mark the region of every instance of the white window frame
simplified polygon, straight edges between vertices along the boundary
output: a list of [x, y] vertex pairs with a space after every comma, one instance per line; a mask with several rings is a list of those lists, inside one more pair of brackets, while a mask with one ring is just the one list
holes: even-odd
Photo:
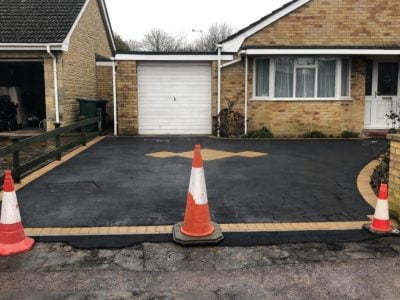
[[[351, 83], [352, 73], [352, 61], [350, 57], [324, 56], [317, 56], [304, 55], [300, 56], [292, 56], [294, 60], [293, 79], [293, 97], [275, 97], [275, 60], [276, 56], [263, 56], [255, 57], [253, 61], [253, 84], [251, 101], [328, 101], [349, 100], [353, 100], [351, 96], [351, 89], [352, 81]], [[335, 90], [335, 97], [318, 97], [318, 58], [327, 58], [336, 59]], [[296, 68], [315, 68], [316, 72], [315, 79], [315, 97], [309, 98], [296, 97]], [[260, 59], [269, 59], [269, 97], [261, 96], [256, 96], [256, 61]], [[349, 86], [349, 96], [341, 96], [341, 88], [342, 66], [342, 59], [349, 59], [349, 70], [348, 74]], [[312, 57], [316, 60], [314, 65], [297, 65], [297, 59], [302, 57]]]
[[[298, 99], [306, 99], [309, 97], [296, 97], [297, 77], [297, 69], [315, 69], [314, 95], [317, 95], [318, 89], [318, 58], [311, 56], [299, 56], [294, 58], [294, 68], [293, 77], [294, 75], [293, 82], [293, 97], [291, 98]], [[298, 64], [297, 59], [299, 58], [313, 58], [314, 60], [314, 64], [312, 65], [302, 65]], [[313, 97], [314, 98], [317, 96]]]
[[[272, 57], [268, 57], [262, 56], [264, 57], [255, 57], [253, 61], [253, 81], [252, 96], [252, 100], [270, 100], [273, 98], [274, 94], [274, 89], [271, 89], [271, 84], [274, 83], [274, 75], [272, 79], [272, 72], [275, 68], [275, 62], [273, 58]], [[269, 93], [268, 91], [269, 96], [257, 96], [256, 85], [256, 77], [257, 69], [256, 71], [257, 60], [264, 60], [266, 59], [270, 60], [269, 61]], [[273, 63], [273, 68], [272, 66]]]

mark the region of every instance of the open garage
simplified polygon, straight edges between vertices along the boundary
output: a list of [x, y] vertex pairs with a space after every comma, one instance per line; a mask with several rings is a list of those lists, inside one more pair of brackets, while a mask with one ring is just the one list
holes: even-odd
[[25, 128], [38, 128], [41, 121], [46, 119], [45, 94], [44, 79], [43, 62], [40, 60], [36, 61], [0, 61], [0, 68], [0, 130], [8, 131]]

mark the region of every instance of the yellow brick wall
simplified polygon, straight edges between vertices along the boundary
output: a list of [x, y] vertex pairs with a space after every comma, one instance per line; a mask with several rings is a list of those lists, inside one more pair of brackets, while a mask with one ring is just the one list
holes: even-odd
[[400, 221], [400, 135], [389, 135], [390, 140], [390, 152], [389, 185], [389, 208], [391, 217], [396, 219]]
[[62, 111], [62, 123], [68, 123], [76, 120], [78, 116], [79, 108], [76, 98], [97, 98], [97, 84], [95, 58], [95, 54], [99, 54], [107, 57], [111, 57], [112, 53], [107, 36], [105, 26], [102, 20], [100, 9], [96, 0], [90, 0], [90, 1], [71, 38], [68, 52], [64, 53], [61, 58], [63, 67], [64, 81], [64, 96], [60, 98]]
[[[249, 57], [248, 72], [248, 127], [250, 131], [258, 129], [265, 126], [271, 130], [275, 135], [282, 136], [298, 136], [306, 132], [317, 130], [329, 135], [338, 135], [345, 130], [351, 130], [359, 132], [363, 130], [364, 123], [365, 81], [365, 60], [362, 58], [352, 58], [352, 65], [351, 94], [353, 101], [301, 101], [295, 100], [281, 101], [268, 101], [252, 100], [253, 88], [253, 59]], [[226, 99], [237, 100], [235, 110], [244, 114], [244, 93], [245, 89], [244, 85], [245, 63], [243, 62], [223, 68], [222, 72], [221, 95], [221, 103], [223, 108], [226, 103]]]
[[106, 106], [107, 110], [107, 116], [109, 121], [113, 121], [113, 92], [112, 71], [112, 67], [110, 66], [97, 66], [96, 68], [97, 86], [97, 96], [99, 99], [103, 99], [108, 101]]
[[400, 45], [399, 1], [377, 0], [312, 0], [307, 4], [248, 38], [245, 42], [245, 46], [274, 45], [363, 45], [367, 46], [376, 45], [380, 46], [387, 45]]
[[117, 107], [118, 111], [118, 133], [121, 135], [134, 135], [138, 133], [138, 105], [137, 74], [136, 61], [119, 61], [117, 69], [117, 97], [118, 103]]

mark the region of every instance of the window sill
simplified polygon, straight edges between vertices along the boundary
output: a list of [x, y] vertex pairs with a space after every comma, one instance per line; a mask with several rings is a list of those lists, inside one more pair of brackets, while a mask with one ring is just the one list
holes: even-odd
[[287, 102], [292, 102], [311, 101], [352, 101], [355, 99], [351, 98], [251, 98], [250, 101], [259, 102], [267, 101], [272, 102], [280, 102], [278, 101]]

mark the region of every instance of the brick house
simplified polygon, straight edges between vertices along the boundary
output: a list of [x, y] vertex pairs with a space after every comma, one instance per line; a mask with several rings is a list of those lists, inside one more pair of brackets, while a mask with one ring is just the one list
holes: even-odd
[[40, 120], [46, 119], [48, 128], [52, 127], [54, 122], [68, 123], [78, 119], [78, 107], [77, 98], [98, 98], [101, 94], [101, 89], [98, 85], [98, 73], [101, 73], [101, 63], [96, 61], [110, 60], [115, 51], [114, 40], [104, 1], [100, 0], [32, 0], [28, 1], [16, 0], [3, 0], [0, 9], [0, 95], [8, 95], [14, 103], [18, 104], [18, 123], [26, 127], [36, 123]]
[[175, 54], [143, 53], [117, 54], [118, 67], [117, 71], [116, 96], [118, 103], [118, 128], [120, 134], [176, 134], [193, 133], [206, 134], [211, 133], [211, 120], [225, 104], [225, 99], [237, 100], [236, 109], [242, 112], [249, 121], [247, 130], [254, 130], [266, 125], [275, 135], [296, 136], [309, 131], [318, 130], [328, 134], [337, 135], [346, 130], [361, 132], [365, 130], [378, 130], [391, 128], [386, 115], [390, 110], [398, 111], [400, 103], [399, 86], [400, 26], [400, 12], [397, 1], [377, 0], [295, 0], [236, 33], [219, 44], [219, 53]]

